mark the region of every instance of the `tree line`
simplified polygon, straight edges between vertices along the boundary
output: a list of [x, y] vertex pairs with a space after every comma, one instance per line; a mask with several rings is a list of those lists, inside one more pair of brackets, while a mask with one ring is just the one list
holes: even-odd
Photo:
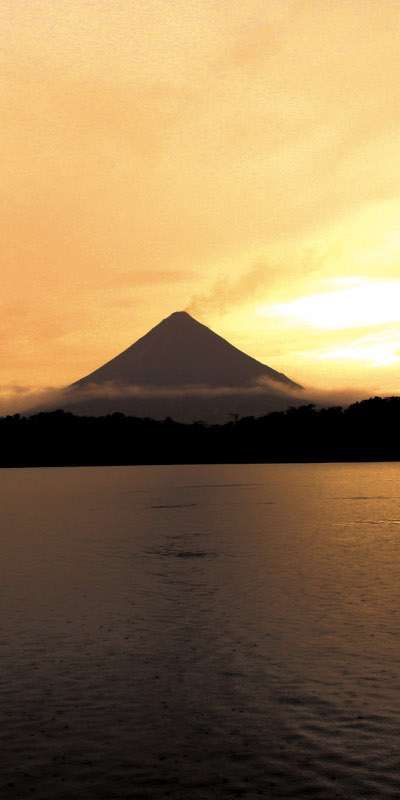
[[132, 417], [118, 412], [102, 417], [80, 416], [61, 410], [25, 416], [19, 414], [0, 417], [0, 467], [29, 466], [196, 463], [229, 463], [400, 460], [400, 397], [374, 397], [354, 403], [346, 407], [338, 406], [323, 408], [310, 404], [256, 417], [233, 418], [222, 424], [208, 424], [200, 420], [187, 424], [168, 418], [161, 420]]

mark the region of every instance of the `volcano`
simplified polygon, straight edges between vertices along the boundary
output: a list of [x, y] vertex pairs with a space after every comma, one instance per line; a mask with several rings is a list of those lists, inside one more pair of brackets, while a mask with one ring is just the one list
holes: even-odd
[[72, 385], [79, 388], [89, 385], [111, 384], [142, 387], [250, 387], [263, 380], [270, 381], [295, 389], [301, 388], [283, 374], [274, 370], [242, 352], [210, 329], [193, 318], [185, 311], [175, 312], [162, 321], [127, 349], [105, 364]]
[[137, 416], [151, 416], [155, 418], [170, 416], [188, 422], [200, 417], [206, 420], [223, 420], [229, 414], [258, 414], [285, 407], [293, 400], [293, 393], [302, 390], [300, 386], [285, 375], [273, 369], [244, 353], [183, 310], [171, 314], [123, 352], [67, 388], [65, 407], [77, 413], [97, 415], [119, 411]]

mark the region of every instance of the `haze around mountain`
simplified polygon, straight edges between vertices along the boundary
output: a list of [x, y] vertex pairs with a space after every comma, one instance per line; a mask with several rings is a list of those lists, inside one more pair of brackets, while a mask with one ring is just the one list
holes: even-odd
[[167, 416], [188, 421], [200, 416], [206, 420], [223, 420], [228, 415], [260, 414], [284, 408], [301, 393], [302, 387], [288, 377], [244, 353], [183, 310], [170, 315], [124, 351], [67, 388], [62, 397], [62, 405], [73, 412], [95, 415], [119, 411], [139, 416], [162, 418]]

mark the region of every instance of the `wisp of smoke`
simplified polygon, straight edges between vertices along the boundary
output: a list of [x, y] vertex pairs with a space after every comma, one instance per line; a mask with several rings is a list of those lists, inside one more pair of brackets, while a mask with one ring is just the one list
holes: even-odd
[[237, 305], [249, 298], [261, 288], [265, 286], [266, 280], [271, 281], [277, 268], [268, 268], [264, 265], [258, 264], [237, 279], [222, 278], [217, 280], [209, 290], [203, 293], [195, 294], [185, 310], [189, 313], [195, 315], [199, 315], [212, 311], [223, 314], [231, 310], [232, 307]]
[[289, 284], [292, 288], [300, 278], [302, 283], [306, 279], [317, 278], [320, 274], [322, 265], [332, 256], [332, 252], [321, 251], [316, 248], [305, 248], [292, 256], [290, 264], [276, 260], [267, 259], [256, 263], [246, 270], [236, 279], [225, 275], [214, 282], [210, 289], [194, 295], [185, 310], [193, 315], [214, 312], [222, 314], [228, 313], [233, 307], [247, 303], [266, 291], [285, 289]]

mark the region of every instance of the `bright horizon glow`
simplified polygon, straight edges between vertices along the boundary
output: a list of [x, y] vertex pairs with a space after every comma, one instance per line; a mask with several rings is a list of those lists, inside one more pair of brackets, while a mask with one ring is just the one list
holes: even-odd
[[349, 287], [327, 292], [322, 292], [298, 298], [287, 303], [276, 304], [258, 309], [258, 313], [262, 315], [283, 318], [289, 321], [298, 322], [323, 330], [340, 330], [387, 324], [400, 322], [400, 280], [384, 281], [378, 281], [363, 279], [349, 278], [344, 281], [351, 283]]
[[341, 346], [328, 349], [316, 354], [316, 357], [321, 361], [346, 361], [364, 363], [368, 364], [375, 368], [381, 368], [388, 367], [400, 363], [400, 330], [385, 330], [381, 333], [371, 334], [359, 337], [352, 341]]
[[393, 343], [359, 346], [349, 346], [336, 349], [321, 355], [321, 360], [330, 360], [339, 361], [343, 359], [348, 360], [353, 360], [357, 362], [366, 362], [377, 368], [381, 367], [390, 366], [400, 361], [400, 342]]

